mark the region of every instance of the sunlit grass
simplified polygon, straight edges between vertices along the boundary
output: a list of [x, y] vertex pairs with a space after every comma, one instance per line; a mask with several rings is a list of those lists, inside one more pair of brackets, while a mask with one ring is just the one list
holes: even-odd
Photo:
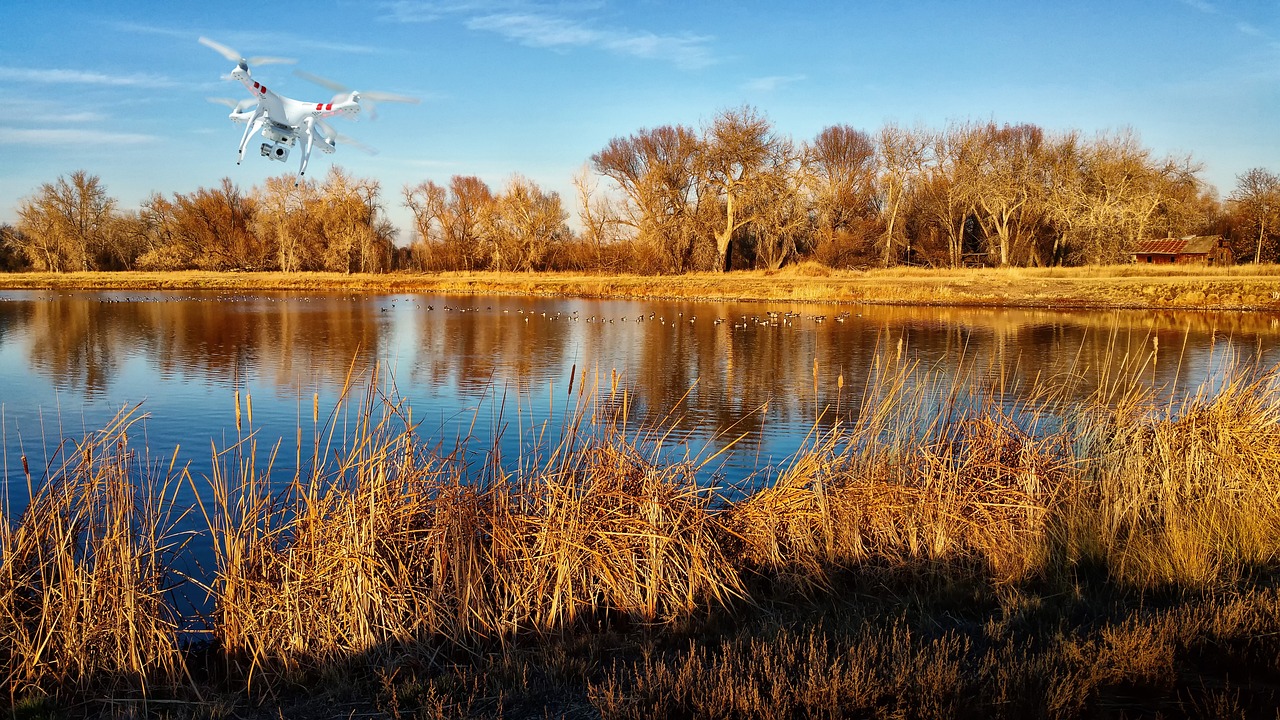
[[326, 273], [106, 272], [0, 274], [0, 289], [36, 288], [130, 290], [274, 291], [471, 294], [609, 298], [808, 302], [1053, 308], [1280, 309], [1280, 273], [1275, 265], [1222, 267], [1113, 265], [1070, 268], [997, 268], [951, 269], [899, 268], [856, 270], [831, 268], [808, 262], [774, 271], [748, 271], [728, 273], [698, 273], [674, 276], [478, 272], [356, 274]]

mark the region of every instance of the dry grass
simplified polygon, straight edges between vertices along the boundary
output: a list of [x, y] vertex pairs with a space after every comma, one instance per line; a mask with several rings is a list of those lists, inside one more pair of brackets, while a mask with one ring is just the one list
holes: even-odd
[[170, 565], [182, 539], [171, 531], [174, 524], [172, 494], [177, 478], [172, 467], [163, 475], [136, 456], [129, 446], [128, 431], [139, 418], [136, 409], [120, 413], [107, 427], [76, 444], [59, 447], [52, 465], [37, 485], [28, 472], [31, 501], [21, 516], [0, 526], [0, 656], [5, 664], [4, 684], [10, 698], [42, 693], [93, 693], [125, 690], [144, 691], [151, 682], [171, 683], [179, 680], [183, 662], [177, 636], [179, 620], [165, 593], [176, 580]]
[[897, 268], [865, 271], [830, 269], [811, 262], [777, 271], [693, 274], [676, 276], [602, 275], [571, 273], [392, 273], [388, 274], [149, 272], [33, 273], [0, 274], [0, 288], [115, 289], [278, 291], [348, 291], [384, 293], [412, 292], [462, 294], [690, 299], [724, 301], [801, 301], [905, 305], [1058, 308], [1113, 308], [1274, 310], [1280, 308], [1280, 273], [1274, 265], [1215, 268], [1195, 266], [1157, 268], [1129, 265], [1070, 268], [946, 269]]
[[381, 648], [442, 639], [464, 645], [488, 638], [548, 632], [571, 625], [584, 614], [622, 614], [653, 623], [681, 618], [710, 602], [722, 604], [742, 594], [736, 570], [717, 545], [708, 491], [696, 487], [690, 465], [654, 463], [612, 423], [583, 428], [588, 401], [544, 461], [528, 461], [526, 472], [514, 477], [495, 464], [485, 467], [482, 479], [470, 478], [456, 456], [440, 457], [424, 450], [402, 405], [377, 390], [372, 382], [355, 429], [334, 453], [332, 423], [318, 431], [309, 473], [273, 498], [265, 481], [270, 471], [256, 467], [252, 439], [236, 444], [212, 479], [212, 502], [206, 512], [217, 549], [215, 632], [220, 645], [250, 667], [317, 667]]
[[[537, 686], [613, 717], [818, 715], [1080, 717], [1154, 701], [1170, 713], [1224, 716], [1280, 699], [1280, 571], [1280, 380], [1275, 373], [1237, 368], [1186, 399], [1160, 406], [1124, 381], [1137, 368], [1116, 368], [1091, 401], [1064, 405], [1069, 383], [1058, 378], [1019, 403], [973, 375], [947, 380], [883, 352], [857, 414], [820, 428], [769, 488], [722, 498], [695, 484], [693, 463], [660, 459], [664, 428], [627, 431], [625, 390], [577, 387], [577, 404], [553, 439], [535, 444], [511, 466], [492, 451], [481, 468], [465, 466], [465, 447], [451, 454], [428, 450], [395, 390], [374, 377], [354, 413], [314, 414], [309, 452], [299, 430], [298, 473], [284, 488], [268, 483], [278, 447], [258, 449], [247, 397], [239, 441], [217, 454], [202, 511], [215, 549], [213, 636], [238, 691], [259, 699], [355, 665], [396, 668], [377, 682], [383, 708], [439, 715], [502, 715], [503, 697]], [[184, 667], [176, 617], [163, 594], [173, 552], [171, 479], [132, 459], [126, 440], [131, 414], [74, 448], [40, 486], [28, 512], [4, 527], [0, 627], [10, 697], [75, 696], [102, 687], [177, 688]], [[1223, 669], [1260, 682], [1241, 696]]]

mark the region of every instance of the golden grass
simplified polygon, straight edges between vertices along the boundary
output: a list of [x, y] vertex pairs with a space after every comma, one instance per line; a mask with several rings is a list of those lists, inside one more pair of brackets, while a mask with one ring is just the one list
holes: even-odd
[[[1280, 550], [1280, 384], [1276, 373], [1237, 368], [1191, 397], [1160, 406], [1117, 376], [1103, 380], [1094, 399], [1067, 406], [1067, 383], [1056, 381], [1017, 406], [972, 375], [949, 381], [886, 352], [876, 361], [869, 390], [851, 419], [816, 426], [808, 444], [769, 487], [741, 496], [721, 496], [695, 484], [693, 462], [663, 460], [657, 451], [665, 429], [626, 431], [626, 390], [577, 387], [577, 405], [557, 436], [509, 466], [492, 451], [480, 471], [464, 466], [465, 451], [441, 456], [419, 439], [408, 406], [374, 376], [351, 425], [340, 428], [338, 407], [323, 424], [316, 407], [309, 454], [299, 430], [299, 472], [283, 490], [268, 483], [278, 447], [259, 450], [247, 397], [239, 441], [217, 453], [202, 505], [214, 551], [212, 632], [218, 648], [251, 691], [292, 674], [396, 656], [423, 645], [481, 654], [484, 648], [622, 622], [672, 630], [693, 619], [773, 601], [769, 587], [837, 597], [850, 576], [924, 575], [948, 584], [989, 586], [1010, 605], [1004, 620], [983, 630], [986, 659], [975, 665], [972, 633], [949, 630], [924, 639], [902, 624], [854, 624], [843, 650], [824, 635], [783, 632], [773, 638], [690, 647], [678, 664], [647, 656], [627, 673], [592, 687], [596, 708], [621, 716], [779, 708], [885, 708], [882, 687], [909, 694], [920, 712], [947, 714], [979, 685], [1013, 693], [1018, 682], [1038, 683], [1041, 699], [1071, 716], [1073, 690], [1134, 682], [1159, 689], [1173, 682], [1176, 649], [1205, 642], [1206, 633], [1280, 634], [1280, 600], [1238, 593], [1252, 577], [1275, 577]], [[163, 595], [177, 541], [171, 534], [173, 470], [162, 476], [132, 458], [125, 435], [135, 415], [126, 414], [73, 449], [37, 488], [29, 510], [6, 523], [0, 536], [0, 639], [10, 697], [85, 692], [102, 687], [146, 688], [182, 679], [179, 620]], [[1095, 574], [1118, 593], [1193, 592], [1221, 598], [1188, 615], [1127, 615], [1080, 638], [1060, 636], [1062, 616], [1018, 605], [1019, 587], [1039, 583], [1068, 589]], [[1048, 615], [1037, 635], [1051, 647], [1053, 677], [1019, 646], [1020, 616]]]
[[1118, 308], [1280, 310], [1280, 273], [1275, 265], [1226, 267], [1184, 266], [1153, 267], [1128, 265], [1070, 268], [938, 269], [894, 268], [863, 271], [833, 270], [810, 262], [778, 271], [691, 274], [676, 276], [607, 275], [572, 273], [414, 273], [364, 274], [314, 273], [116, 272], [0, 274], [0, 289], [107, 289], [301, 291], [334, 291], [386, 293], [412, 292], [462, 294], [690, 299], [722, 301], [768, 301], [1052, 308]]
[[144, 690], [150, 682], [177, 682], [183, 663], [177, 636], [179, 620], [165, 593], [176, 580], [170, 564], [182, 541], [171, 529], [174, 525], [172, 491], [177, 483], [172, 467], [162, 476], [129, 448], [128, 431], [139, 418], [135, 410], [123, 412], [105, 428], [77, 443], [60, 446], [48, 474], [36, 484], [28, 472], [31, 501], [20, 517], [0, 525], [0, 653], [5, 669], [4, 684], [10, 698], [37, 693]]
[[251, 437], [225, 453], [212, 481], [212, 503], [204, 510], [217, 545], [214, 631], [220, 645], [252, 668], [323, 664], [383, 647], [440, 638], [464, 645], [481, 638], [550, 631], [570, 625], [584, 613], [626, 613], [651, 623], [684, 617], [707, 602], [724, 603], [742, 594], [736, 570], [717, 544], [708, 491], [698, 488], [688, 464], [661, 465], [651, 460], [612, 423], [582, 430], [588, 405], [580, 405], [574, 423], [548, 457], [514, 478], [496, 464], [484, 469], [485, 480], [468, 482], [461, 463], [424, 452], [403, 407], [370, 384], [356, 428], [336, 453], [328, 445], [334, 428], [320, 429], [308, 475], [296, 479], [286, 494], [273, 497], [264, 483], [270, 468], [258, 468]]

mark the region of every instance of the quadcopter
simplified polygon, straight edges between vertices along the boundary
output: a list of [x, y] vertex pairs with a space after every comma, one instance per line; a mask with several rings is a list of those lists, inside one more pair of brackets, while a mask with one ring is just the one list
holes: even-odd
[[238, 164], [242, 163], [251, 138], [259, 132], [266, 141], [260, 144], [260, 154], [268, 159], [283, 162], [287, 160], [291, 148], [302, 145], [298, 177], [305, 175], [312, 150], [317, 147], [326, 154], [333, 154], [340, 142], [372, 154], [372, 149], [335, 131], [325, 120], [337, 116], [355, 118], [366, 108], [371, 118], [376, 116], [374, 106], [376, 102], [418, 103], [417, 98], [374, 92], [357, 92], [326, 79], [295, 70], [296, 75], [330, 89], [337, 93], [331, 100], [324, 102], [305, 102], [277, 94], [252, 78], [249, 65], [293, 63], [291, 59], [268, 57], [246, 58], [227, 46], [205, 37], [200, 37], [198, 42], [216, 51], [237, 65], [226, 78], [239, 81], [253, 97], [239, 101], [221, 98], [208, 98], [213, 102], [231, 107], [230, 120], [247, 125], [240, 142]]

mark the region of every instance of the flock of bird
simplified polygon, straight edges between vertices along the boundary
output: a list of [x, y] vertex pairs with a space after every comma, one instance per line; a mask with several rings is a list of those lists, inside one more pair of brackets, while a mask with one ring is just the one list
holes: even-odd
[[[741, 314], [732, 324], [733, 329], [745, 329], [758, 326], [771, 327], [791, 327], [805, 319], [819, 325], [832, 318], [837, 323], [846, 322], [851, 316], [861, 317], [861, 313], [841, 312], [831, 316], [818, 314], [808, 315], [792, 311], [781, 312], [769, 311], [761, 315]], [[664, 325], [682, 323], [696, 324], [698, 316], [690, 314], [687, 319], [682, 311], [676, 313], [676, 317], [669, 319], [656, 313], [610, 317], [590, 315], [584, 319], [587, 324], [624, 322], [633, 321], [637, 323], [656, 322]], [[582, 318], [578, 310], [567, 312], [529, 311], [517, 309], [516, 314], [521, 315], [526, 323], [535, 318], [540, 318], [550, 321], [579, 322]], [[479, 306], [459, 307], [443, 305], [444, 311], [463, 313], [481, 311]], [[731, 321], [722, 317], [714, 317], [711, 323], [717, 326]], [[434, 305], [426, 305], [427, 311], [434, 311]], [[511, 314], [511, 309], [503, 309], [502, 314]], [[487, 306], [486, 310], [492, 311], [492, 306]]]
[[[717, 316], [711, 320], [712, 324], [718, 326], [729, 322], [734, 330], [742, 330], [753, 327], [792, 327], [803, 321], [821, 324], [830, 319], [842, 324], [852, 317], [861, 317], [862, 313], [840, 312], [832, 315], [818, 314], [807, 315], [793, 311], [780, 312], [768, 311], [762, 314], [740, 314], [735, 320]], [[593, 314], [583, 319], [577, 310], [566, 312], [554, 312], [517, 309], [515, 313], [523, 317], [525, 323], [537, 317], [551, 321], [577, 322], [583, 320], [589, 324], [609, 324], [617, 322], [656, 322], [663, 325], [681, 323], [696, 324], [698, 317], [691, 314], [686, 318], [682, 310], [670, 319], [655, 312], [609, 317]], [[493, 307], [443, 305], [443, 311], [462, 314], [484, 310], [492, 312]], [[223, 301], [256, 298], [220, 295], [216, 297], [188, 297], [182, 299], [202, 301], [212, 300]], [[102, 297], [97, 300], [102, 303], [121, 302], [136, 302], [137, 298]], [[397, 303], [393, 300], [390, 306], [383, 306], [378, 309], [383, 313], [395, 307]], [[312, 300], [304, 297], [282, 299], [287, 301]], [[425, 309], [432, 312], [436, 309], [434, 305], [426, 304]], [[416, 301], [411, 303], [415, 308], [422, 309], [422, 305]], [[513, 310], [503, 309], [502, 314], [511, 314]]]

